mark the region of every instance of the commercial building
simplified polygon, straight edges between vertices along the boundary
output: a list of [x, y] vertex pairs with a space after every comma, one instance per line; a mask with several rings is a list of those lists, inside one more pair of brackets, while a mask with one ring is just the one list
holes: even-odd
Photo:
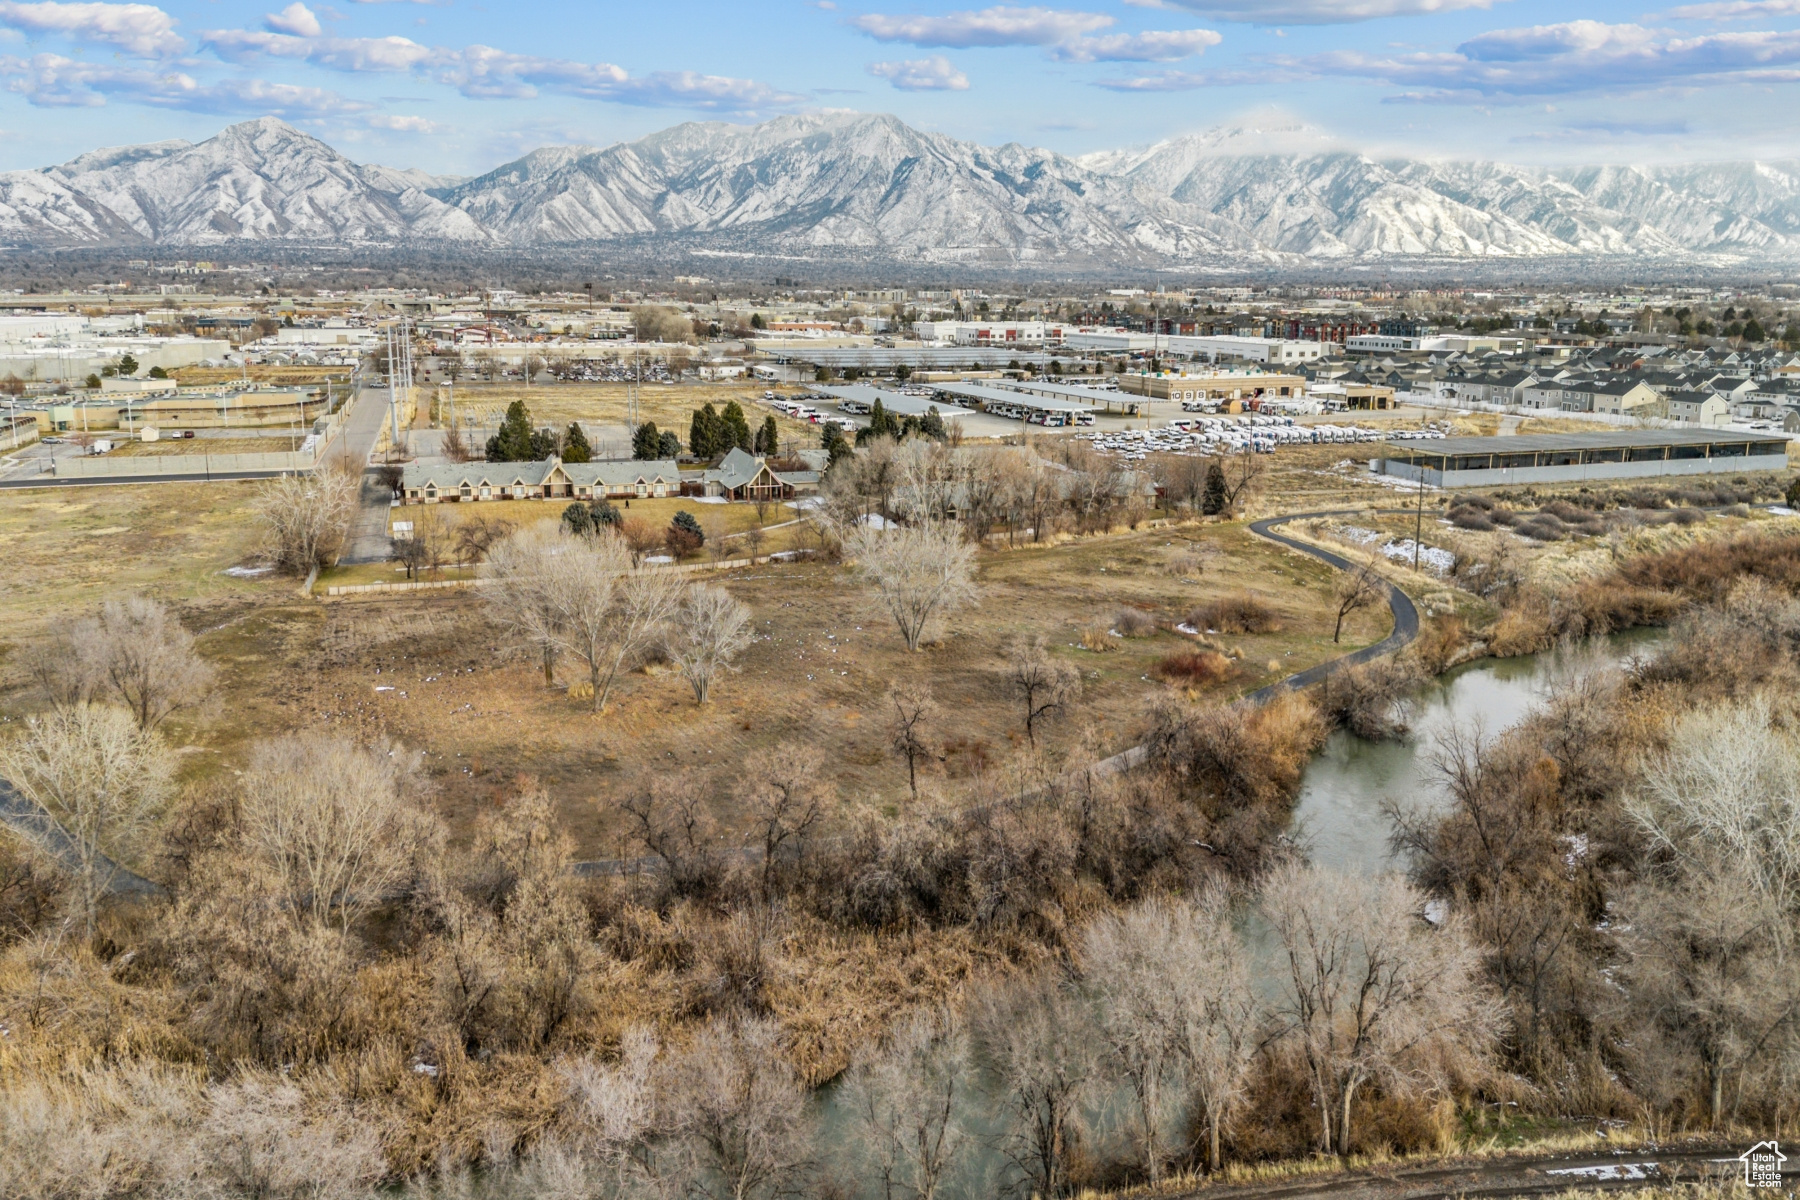
[[942, 384], [933, 386], [934, 397], [963, 408], [976, 408], [986, 413], [1007, 419], [1052, 427], [1094, 423], [1092, 398], [1077, 400], [974, 384]]
[[1227, 359], [1276, 364], [1286, 364], [1313, 361], [1335, 352], [1335, 345], [1327, 342], [1230, 335], [1204, 336], [1171, 335], [1161, 338], [1161, 347], [1171, 354], [1200, 356], [1212, 361]]
[[1062, 325], [1035, 321], [922, 321], [915, 323], [915, 333], [923, 341], [962, 346], [1041, 346], [1062, 341], [1064, 332]]
[[1300, 375], [1256, 372], [1216, 372], [1200, 374], [1166, 375], [1145, 375], [1123, 374], [1114, 377], [1121, 391], [1156, 400], [1179, 402], [1207, 401], [1224, 403], [1275, 398], [1293, 399], [1304, 396], [1307, 381]]
[[1545, 483], [1578, 483], [1643, 477], [1787, 470], [1787, 436], [1734, 431], [1644, 430], [1620, 429], [1599, 433], [1447, 438], [1426, 443], [1384, 446], [1375, 466], [1380, 473], [1441, 487], [1477, 487]]

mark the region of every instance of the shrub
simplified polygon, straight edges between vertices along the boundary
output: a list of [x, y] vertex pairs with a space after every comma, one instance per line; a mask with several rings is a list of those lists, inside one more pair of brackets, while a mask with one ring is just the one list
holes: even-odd
[[1221, 653], [1204, 651], [1176, 651], [1166, 656], [1153, 666], [1151, 674], [1167, 682], [1206, 685], [1224, 681], [1232, 675], [1233, 662]]
[[1117, 649], [1108, 627], [1104, 625], [1093, 625], [1085, 628], [1079, 633], [1079, 640], [1084, 649], [1097, 653], [1109, 652]]
[[1137, 638], [1153, 636], [1158, 630], [1158, 625], [1154, 617], [1142, 610], [1130, 607], [1123, 607], [1115, 616], [1112, 628], [1124, 637]]
[[1383, 659], [1334, 672], [1327, 676], [1316, 697], [1321, 714], [1326, 720], [1367, 740], [1398, 739], [1408, 728], [1404, 706], [1404, 695], [1420, 682], [1418, 670], [1411, 664], [1389, 659]]
[[1186, 624], [1199, 631], [1213, 630], [1224, 633], [1255, 634], [1278, 632], [1283, 627], [1276, 610], [1248, 592], [1238, 596], [1222, 598], [1192, 610], [1187, 616]]
[[1494, 531], [1496, 525], [1487, 512], [1464, 507], [1451, 510], [1448, 518], [1454, 526], [1464, 529], [1483, 532]]

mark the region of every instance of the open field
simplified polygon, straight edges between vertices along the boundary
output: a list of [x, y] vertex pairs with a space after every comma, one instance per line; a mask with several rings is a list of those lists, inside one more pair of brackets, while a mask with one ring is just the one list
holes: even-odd
[[223, 575], [224, 569], [244, 562], [253, 552], [257, 535], [250, 516], [257, 485], [250, 483], [163, 483], [4, 492], [0, 498], [0, 607], [1, 639], [15, 641], [30, 637], [109, 596], [140, 590], [181, 605], [248, 598], [268, 589], [270, 584]]
[[[825, 564], [765, 565], [716, 577], [754, 611], [760, 637], [716, 688], [714, 704], [700, 709], [682, 679], [655, 666], [626, 678], [604, 716], [543, 683], [538, 664], [504, 641], [477, 592], [423, 593], [378, 601], [296, 602], [290, 580], [236, 579], [219, 573], [250, 552], [249, 486], [212, 484], [0, 495], [0, 545], [18, 565], [0, 588], [0, 603], [23, 635], [46, 617], [86, 610], [102, 597], [141, 589], [179, 603], [204, 655], [221, 668], [222, 691], [205, 710], [171, 719], [175, 744], [192, 743], [182, 768], [189, 777], [231, 768], [255, 738], [305, 726], [337, 726], [361, 738], [385, 736], [424, 751], [442, 809], [459, 832], [520, 774], [537, 775], [553, 791], [585, 857], [625, 851], [616, 802], [647, 787], [651, 774], [677, 766], [698, 768], [728, 798], [734, 764], [756, 748], [792, 739], [820, 746], [847, 805], [893, 812], [907, 799], [905, 771], [889, 751], [884, 694], [893, 681], [930, 677], [941, 713], [932, 732], [944, 757], [926, 772], [926, 786], [939, 787], [1019, 751], [1025, 732], [1003, 680], [1004, 651], [1014, 638], [1040, 636], [1083, 674], [1084, 697], [1047, 735], [1053, 753], [1082, 741], [1107, 754], [1137, 741], [1150, 699], [1169, 690], [1150, 670], [1166, 654], [1198, 648], [1173, 628], [1198, 602], [1250, 593], [1279, 612], [1280, 631], [1214, 639], [1234, 657], [1228, 678], [1191, 693], [1195, 698], [1239, 693], [1386, 635], [1386, 611], [1361, 614], [1338, 647], [1330, 642], [1328, 568], [1264, 543], [1233, 523], [1167, 528], [983, 555], [981, 603], [937, 633], [931, 649], [909, 656], [890, 621], [843, 568]], [[1147, 638], [1113, 638], [1105, 632], [1126, 603], [1151, 615], [1162, 628]], [[1163, 568], [1169, 558], [1199, 542], [1212, 554], [1199, 578], [1177, 578]], [[751, 505], [690, 508], [738, 528], [756, 519]], [[16, 712], [37, 703], [13, 677], [5, 707]], [[378, 564], [340, 582], [402, 578], [389, 564]], [[448, 521], [509, 506], [436, 507]], [[664, 521], [683, 501], [639, 503]], [[521, 503], [531, 517], [552, 518], [556, 506]]]

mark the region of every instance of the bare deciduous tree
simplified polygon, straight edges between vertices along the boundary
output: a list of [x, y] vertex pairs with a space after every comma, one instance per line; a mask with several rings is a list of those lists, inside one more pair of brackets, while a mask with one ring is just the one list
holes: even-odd
[[540, 657], [546, 687], [553, 686], [555, 661], [560, 643], [559, 626], [560, 616], [550, 584], [555, 556], [569, 543], [541, 525], [505, 536], [490, 552], [489, 563], [494, 585], [483, 592], [493, 616], [500, 625], [530, 642]]
[[80, 703], [31, 720], [22, 736], [0, 748], [0, 774], [41, 811], [40, 820], [19, 829], [52, 858], [62, 863], [74, 879], [73, 901], [88, 936], [93, 936], [98, 905], [118, 874], [118, 858], [137, 855], [172, 789], [173, 763], [154, 733], [138, 727], [131, 715], [119, 708]]
[[1083, 970], [1100, 1002], [1099, 1024], [1110, 1070], [1130, 1089], [1136, 1108], [1134, 1134], [1148, 1177], [1157, 1180], [1169, 1151], [1169, 1129], [1185, 1094], [1194, 1096], [1206, 1134], [1210, 1167], [1218, 1170], [1222, 1129], [1242, 1100], [1260, 1011], [1250, 985], [1245, 951], [1230, 923], [1225, 895], [1213, 890], [1196, 901], [1150, 901], [1123, 915], [1105, 917], [1091, 926], [1084, 943]]
[[620, 672], [629, 669], [643, 653], [660, 642], [682, 594], [678, 575], [637, 566], [625, 541], [610, 532], [591, 537], [538, 533], [514, 535], [494, 551], [494, 575], [502, 582], [495, 599], [503, 605], [502, 616], [537, 642], [569, 652], [587, 665], [594, 712], [601, 711]]
[[910, 789], [915, 801], [918, 796], [916, 769], [918, 761], [931, 755], [932, 750], [923, 728], [936, 716], [936, 708], [929, 685], [922, 682], [898, 684], [889, 687], [887, 697], [896, 712], [891, 727], [893, 736], [892, 743], [895, 753], [907, 762]]
[[975, 552], [955, 525], [945, 522], [930, 522], [919, 525], [878, 529], [862, 525], [847, 537], [847, 548], [863, 575], [873, 584], [882, 602], [896, 621], [909, 651], [918, 650], [927, 623], [935, 616], [945, 616], [975, 601]]
[[1017, 641], [1009, 653], [1006, 677], [1007, 688], [1023, 703], [1026, 730], [1030, 744], [1035, 745], [1035, 734], [1038, 724], [1061, 711], [1081, 695], [1080, 673], [1074, 666], [1049, 654], [1044, 638]]
[[194, 650], [193, 639], [163, 604], [145, 597], [132, 597], [122, 601], [108, 601], [96, 616], [77, 623], [73, 641], [78, 660], [72, 667], [88, 680], [92, 692], [110, 694], [130, 710], [142, 730], [154, 729], [173, 711], [199, 703], [210, 691], [216, 672]]
[[334, 563], [343, 546], [358, 501], [359, 479], [345, 472], [323, 469], [304, 475], [285, 476], [266, 483], [256, 503], [256, 515], [263, 531], [263, 554], [282, 573], [303, 576]]
[[1764, 696], [1694, 713], [1677, 723], [1665, 752], [1650, 761], [1624, 807], [1652, 850], [1645, 877], [1622, 904], [1621, 941], [1631, 957], [1625, 971], [1645, 1053], [1643, 1075], [1676, 1079], [1696, 1075], [1715, 1129], [1725, 1117], [1727, 1084], [1734, 1079], [1740, 1096], [1747, 1077], [1781, 1058], [1793, 1065], [1795, 1041], [1781, 1035], [1800, 1026], [1800, 987], [1791, 964], [1800, 923], [1800, 745]]
[[745, 759], [737, 793], [760, 842], [764, 896], [772, 896], [781, 853], [796, 851], [825, 816], [831, 789], [823, 777], [824, 755], [817, 748], [787, 741], [774, 747], [756, 752]]
[[1501, 1012], [1480, 980], [1480, 957], [1453, 920], [1434, 930], [1424, 919], [1425, 897], [1398, 876], [1350, 875], [1318, 867], [1291, 864], [1277, 870], [1264, 885], [1263, 906], [1278, 936], [1288, 967], [1281, 1013], [1297, 1042], [1311, 1078], [1321, 1122], [1319, 1146], [1326, 1153], [1350, 1154], [1355, 1093], [1365, 1083], [1379, 1077], [1391, 1090], [1407, 1092], [1447, 1061], [1480, 1059], [1504, 1024]]
[[695, 1166], [687, 1181], [692, 1194], [717, 1200], [758, 1200], [793, 1193], [810, 1160], [804, 1122], [805, 1093], [780, 1044], [776, 1024], [758, 1020], [732, 1021], [716, 1018], [701, 1029], [687, 1049], [673, 1055], [662, 1081], [671, 1129]]
[[259, 744], [242, 780], [239, 805], [246, 841], [267, 863], [291, 912], [325, 925], [335, 914], [340, 928], [381, 900], [407, 875], [424, 826], [409, 801], [403, 764], [396, 754], [323, 733], [309, 732]]
[[975, 1037], [994, 1080], [997, 1103], [1005, 1114], [1007, 1129], [1000, 1149], [1031, 1191], [1047, 1200], [1064, 1195], [1068, 1185], [1069, 1152], [1080, 1128], [1082, 1100], [1091, 1083], [1094, 1066], [1091, 1042], [1078, 1033], [1082, 1017], [1076, 1002], [1053, 972], [1042, 972], [1035, 978], [992, 993], [978, 1008], [975, 1020]]
[[751, 611], [722, 587], [697, 584], [688, 588], [671, 620], [665, 647], [670, 658], [693, 689], [698, 704], [707, 704], [713, 680], [724, 671], [732, 669], [731, 662], [754, 638], [750, 628]]
[[948, 1010], [915, 1013], [892, 1032], [884, 1046], [868, 1046], [855, 1060], [843, 1084], [845, 1100], [857, 1123], [857, 1139], [866, 1158], [858, 1165], [857, 1176], [878, 1180], [884, 1200], [935, 1200], [967, 1136], [958, 1116], [971, 1063], [967, 1033]]
[[1365, 563], [1341, 575], [1334, 590], [1335, 618], [1333, 642], [1339, 642], [1344, 621], [1353, 613], [1376, 605], [1387, 597], [1387, 585], [1381, 576]]

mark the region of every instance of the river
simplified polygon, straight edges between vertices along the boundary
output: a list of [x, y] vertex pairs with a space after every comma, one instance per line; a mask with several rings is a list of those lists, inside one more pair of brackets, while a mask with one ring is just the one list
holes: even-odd
[[1306, 847], [1311, 861], [1342, 870], [1370, 871], [1401, 868], [1388, 851], [1389, 826], [1381, 807], [1390, 798], [1407, 805], [1430, 804], [1440, 798], [1429, 766], [1446, 730], [1477, 727], [1490, 736], [1515, 724], [1560, 682], [1619, 665], [1654, 648], [1665, 631], [1645, 629], [1593, 640], [1574, 650], [1502, 659], [1481, 659], [1457, 668], [1425, 684], [1411, 699], [1410, 734], [1400, 741], [1371, 742], [1343, 731], [1334, 732], [1304, 773], [1290, 835]]

